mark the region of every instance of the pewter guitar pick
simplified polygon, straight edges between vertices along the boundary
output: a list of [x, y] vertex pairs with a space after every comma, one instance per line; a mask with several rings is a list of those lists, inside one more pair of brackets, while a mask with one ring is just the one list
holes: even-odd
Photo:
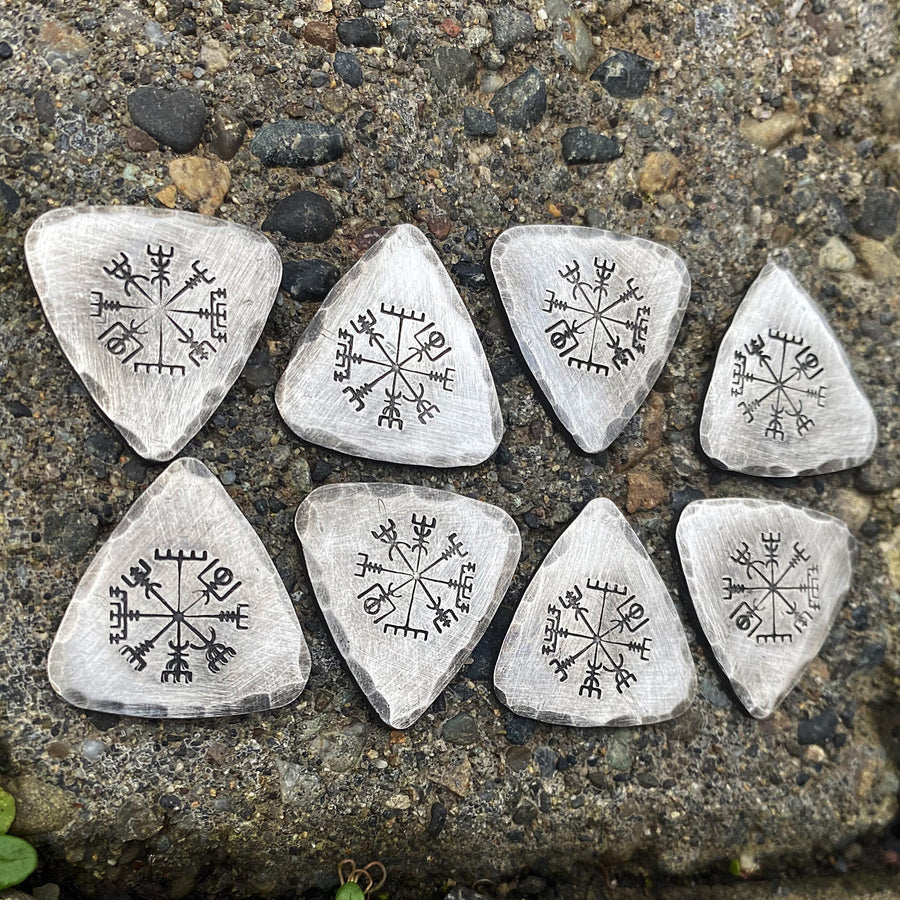
[[558, 540], [535, 575], [516, 612], [501, 649], [494, 674], [495, 689], [502, 702], [519, 715], [555, 724], [591, 727], [641, 725], [677, 717], [689, 707], [696, 687], [696, 675], [684, 631], [668, 592], [641, 543], [615, 505], [607, 499], [592, 500]]
[[769, 717], [793, 688], [826, 639], [849, 587], [856, 558], [856, 542], [843, 522], [825, 514], [779, 502], [748, 499], [717, 499], [693, 502], [686, 507], [677, 526], [676, 537], [684, 573], [700, 624], [718, 661], [747, 710], [756, 718]]
[[281, 276], [280, 254], [262, 235], [242, 226], [186, 212], [128, 207], [88, 207], [53, 210], [41, 216], [29, 230], [25, 243], [26, 260], [47, 318], [67, 358], [100, 408], [140, 456], [164, 462], [174, 457], [208, 420], [240, 373], [261, 332], [277, 294]]
[[513, 519], [497, 507], [444, 491], [397, 484], [346, 484], [325, 486], [313, 491], [299, 507], [295, 523], [312, 585], [329, 628], [354, 677], [381, 718], [393, 728], [406, 728], [416, 721], [451, 680], [484, 633], [509, 584], [519, 558], [521, 541]]
[[144, 717], [207, 717], [246, 713], [283, 706], [299, 696], [311, 671], [309, 651], [289, 597], [259, 538], [212, 473], [197, 459], [185, 458], [174, 461], [138, 499], [93, 560], [78, 585], [49, 653], [48, 668], [51, 685], [66, 701], [83, 708]]
[[830, 472], [860, 465], [872, 455], [877, 441], [877, 426], [873, 410], [853, 374], [845, 352], [817, 306], [790, 271], [771, 262], [764, 267], [746, 295], [720, 345], [701, 420], [699, 437], [704, 451], [718, 466], [748, 474], [778, 477]]
[[451, 280], [425, 236], [412, 225], [399, 225], [387, 232], [332, 289], [301, 338], [276, 393], [276, 403], [287, 425], [304, 440], [347, 453], [384, 461], [435, 466], [476, 465], [496, 451], [503, 429], [499, 405], [487, 361], [467, 312]]
[[580, 447], [590, 454], [605, 449], [623, 430], [662, 371], [678, 332], [690, 293], [690, 280], [685, 264], [672, 250], [649, 241], [602, 230], [570, 226], [518, 226], [505, 231], [495, 242], [490, 259], [499, 293], [524, 357], [558, 417]]

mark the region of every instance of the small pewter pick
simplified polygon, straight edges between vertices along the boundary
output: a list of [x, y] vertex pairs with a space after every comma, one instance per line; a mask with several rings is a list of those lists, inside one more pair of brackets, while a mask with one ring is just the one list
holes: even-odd
[[780, 477], [831, 472], [859, 465], [871, 456], [877, 443], [877, 426], [873, 410], [853, 374], [845, 352], [817, 306], [790, 271], [771, 262], [762, 269], [738, 309], [722, 341], [704, 405], [700, 428], [700, 442], [705, 453], [720, 467], [753, 475]]
[[719, 663], [744, 706], [756, 719], [770, 716], [801, 677], [805, 668], [821, 649], [849, 589], [856, 558], [856, 542], [843, 522], [820, 512], [775, 501], [747, 499], [715, 499], [690, 503], [683, 512], [675, 532], [683, 569], [700, 624]]
[[50, 325], [64, 353], [96, 403], [140, 456], [164, 462], [175, 456], [211, 416], [240, 373], [261, 332], [276, 297], [281, 277], [281, 257], [265, 237], [246, 227], [186, 212], [132, 207], [81, 207], [53, 210], [42, 215], [30, 228], [24, 245], [28, 267]]
[[326, 622], [354, 677], [381, 718], [396, 730], [412, 725], [448, 684], [482, 636], [505, 593], [519, 559], [521, 544], [517, 526], [504, 511], [491, 505], [451, 493], [423, 487], [382, 483], [329, 485], [313, 491], [298, 508], [295, 523], [312, 585]]
[[596, 229], [571, 226], [518, 226], [505, 231], [492, 246], [491, 263], [499, 293], [524, 357], [559, 418], [581, 448], [588, 453], [600, 452], [612, 443], [635, 413], [662, 371], [678, 333], [690, 293], [690, 279], [684, 262], [672, 250], [647, 240]]
[[213, 474], [198, 460], [184, 457], [172, 463], [139, 498], [92, 561], [75, 592], [49, 653], [48, 668], [51, 685], [63, 698], [78, 707], [134, 716], [187, 718], [240, 714], [284, 706], [301, 694], [310, 673], [310, 654], [290, 599], [261, 541]]
[[606, 499], [592, 500], [558, 540], [534, 576], [516, 612], [501, 649], [494, 674], [495, 689], [502, 702], [519, 715], [550, 723], [585, 727], [641, 725], [666, 720], [682, 714], [691, 703], [696, 687], [696, 675], [684, 631], [665, 585], [633, 530], [613, 503]]
[[410, 225], [398, 225], [387, 232], [332, 289], [299, 341], [276, 393], [276, 403], [287, 425], [303, 439], [342, 452], [385, 461], [441, 467], [478, 464], [488, 458], [498, 447], [503, 430], [499, 404], [488, 364], [465, 306], [433, 248], [420, 230]]

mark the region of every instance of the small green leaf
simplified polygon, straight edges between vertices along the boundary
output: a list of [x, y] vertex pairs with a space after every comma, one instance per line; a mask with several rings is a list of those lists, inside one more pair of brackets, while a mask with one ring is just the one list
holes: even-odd
[[6, 834], [14, 819], [16, 814], [15, 805], [15, 801], [12, 795], [1, 789], [0, 790], [0, 835]]
[[347, 882], [340, 887], [336, 895], [336, 900], [363, 900], [365, 895], [361, 887], [356, 882]]
[[741, 864], [739, 858], [732, 858], [729, 863], [729, 868], [730, 874], [736, 877], [741, 877]]
[[36, 850], [28, 843], [20, 838], [3, 834], [0, 838], [0, 891], [23, 882], [36, 868], [38, 863]]

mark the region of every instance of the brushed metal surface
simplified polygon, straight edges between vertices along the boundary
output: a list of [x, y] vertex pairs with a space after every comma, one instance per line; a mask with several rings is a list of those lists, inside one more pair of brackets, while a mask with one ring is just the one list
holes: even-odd
[[700, 441], [704, 451], [718, 466], [748, 474], [778, 477], [830, 472], [860, 465], [872, 455], [877, 442], [877, 425], [872, 407], [855, 378], [843, 348], [818, 307], [790, 271], [771, 262], [764, 267], [748, 291], [722, 341], [704, 405], [700, 427]]
[[613, 503], [605, 498], [591, 501], [557, 541], [532, 580], [516, 612], [501, 649], [494, 674], [495, 689], [502, 702], [519, 715], [555, 724], [579, 726], [630, 726], [662, 721], [678, 716], [689, 707], [696, 689], [696, 675], [684, 630], [665, 585], [635, 533]]
[[74, 706], [120, 714], [149, 717], [210, 717], [258, 711], [285, 705], [301, 694], [310, 673], [310, 656], [293, 605], [261, 541], [213, 474], [198, 459], [185, 458], [174, 461], [140, 496], [89, 565], [76, 590], [50, 650], [47, 669], [53, 689]]
[[498, 507], [443, 491], [399, 484], [344, 484], [324, 486], [312, 492], [298, 508], [295, 523], [312, 585], [326, 621], [349, 669], [381, 718], [393, 728], [408, 728], [423, 714], [457, 672], [486, 629], [508, 587], [520, 555], [521, 543], [516, 524]]
[[353, 455], [393, 462], [434, 466], [476, 465], [494, 453], [504, 432], [499, 404], [488, 364], [465, 306], [433, 248], [421, 231], [411, 225], [398, 225], [386, 233], [333, 288], [299, 341], [276, 392], [276, 403], [288, 427], [305, 440]]
[[281, 257], [266, 237], [243, 226], [186, 212], [132, 207], [81, 207], [53, 210], [39, 217], [29, 230], [24, 244], [28, 267], [48, 321], [64, 353], [98, 406], [138, 454], [150, 460], [167, 461], [177, 454], [210, 417], [240, 373], [261, 332], [276, 297], [281, 277]]
[[676, 338], [690, 294], [690, 278], [684, 262], [672, 250], [650, 241], [603, 230], [572, 226], [516, 226], [504, 232], [492, 246], [491, 267], [514, 334], [525, 359], [564, 427], [584, 451], [592, 453], [605, 449], [622, 432], [661, 373]]
[[849, 589], [856, 558], [856, 543], [843, 521], [822, 513], [780, 502], [749, 499], [718, 499], [693, 502], [684, 509], [675, 532], [683, 570], [700, 624], [720, 666], [730, 680], [740, 700], [755, 718], [769, 717], [795, 685], [824, 642]]

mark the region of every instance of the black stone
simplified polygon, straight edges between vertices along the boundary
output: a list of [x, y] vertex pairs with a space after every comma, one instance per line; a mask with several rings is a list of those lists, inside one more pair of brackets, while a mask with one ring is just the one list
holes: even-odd
[[612, 161], [622, 155], [622, 149], [619, 143], [614, 139], [590, 130], [582, 125], [567, 129], [562, 138], [562, 153], [564, 161], [569, 165], [577, 165], [603, 163]]
[[508, 713], [506, 721], [506, 736], [508, 743], [515, 745], [524, 745], [533, 734], [536, 729], [537, 725], [536, 721], [519, 716], [513, 713]]
[[385, 4], [385, 0], [360, 0], [361, 6], [366, 9], [376, 9], [383, 8]]
[[706, 495], [703, 491], [689, 486], [679, 490], [672, 491], [672, 500], [673, 512], [680, 513], [689, 503], [705, 499]]
[[483, 288], [487, 285], [486, 275], [483, 266], [476, 263], [461, 261], [451, 265], [451, 272], [454, 276], [460, 285], [469, 289], [478, 289]]
[[323, 260], [313, 259], [295, 260], [284, 261], [280, 289], [288, 294], [295, 300], [302, 302], [317, 302], [323, 300], [340, 277], [338, 269], [333, 265]]
[[368, 47], [381, 46], [381, 40], [373, 20], [363, 17], [342, 21], [337, 27], [337, 34], [339, 39], [343, 44], [351, 46]]
[[8, 42], [4, 41], [0, 43], [0, 60], [6, 60], [11, 58], [13, 54], [12, 48]]
[[465, 133], [471, 137], [491, 137], [497, 135], [498, 127], [495, 117], [488, 111], [482, 107], [466, 107], [463, 112], [463, 120]]
[[598, 81], [610, 95], [618, 99], [635, 99], [642, 96], [649, 83], [652, 71], [652, 61], [637, 54], [624, 50], [618, 50], [596, 68], [591, 77], [591, 81]]
[[13, 214], [19, 209], [20, 203], [20, 199], [15, 189], [4, 181], [0, 180], [0, 203], [7, 213]]
[[39, 123], [48, 125], [53, 123], [56, 117], [56, 109], [53, 97], [49, 91], [43, 90], [35, 91], [33, 98], [33, 102], [37, 119]]
[[284, 121], [264, 126], [259, 130], [250, 143], [250, 151], [268, 167], [283, 166], [298, 168], [320, 165], [340, 158], [343, 153], [343, 142], [340, 130], [334, 126], [321, 125], [308, 122]]
[[427, 64], [431, 77], [436, 87], [445, 92], [449, 92], [456, 88], [474, 83], [477, 70], [475, 58], [468, 50], [459, 47], [439, 46]]
[[313, 483], [322, 483], [328, 478], [332, 471], [332, 466], [323, 460], [317, 460], [311, 471], [310, 476]]
[[278, 232], [292, 240], [300, 242], [323, 242], [330, 238], [336, 227], [336, 218], [333, 208], [327, 199], [310, 191], [297, 191], [275, 204], [262, 226], [263, 231]]
[[169, 147], [180, 154], [194, 150], [202, 138], [207, 112], [202, 98], [195, 92], [189, 89], [170, 91], [154, 87], [141, 87], [132, 92], [127, 99], [128, 110], [134, 124], [149, 134], [161, 144]]
[[88, 436], [85, 442], [85, 448], [90, 455], [106, 463], [116, 463], [123, 449], [123, 444], [113, 432], [97, 432]]
[[810, 719], [799, 723], [797, 734], [798, 743], [802, 745], [822, 744], [834, 737], [839, 721], [839, 716], [832, 710], [827, 710], [821, 714]]
[[898, 216], [900, 209], [900, 194], [893, 190], [881, 189], [870, 189], [865, 196], [862, 213], [856, 224], [856, 231], [860, 234], [879, 240], [883, 240], [891, 235], [897, 230]]
[[32, 410], [20, 401], [16, 400], [6, 401], [6, 407], [10, 414], [15, 418], [30, 418], [32, 415]]
[[466, 746], [476, 743], [480, 736], [476, 720], [467, 713], [460, 713], [443, 723], [441, 734], [443, 739], [457, 746]]
[[351, 53], [343, 51], [337, 51], [334, 56], [334, 69], [343, 82], [349, 86], [356, 88], [361, 86], [363, 82], [363, 72], [361, 67], [355, 56]]
[[246, 137], [247, 125], [234, 109], [226, 105], [222, 105], [217, 109], [213, 119], [209, 148], [214, 154], [224, 161], [230, 161], [237, 153]]
[[496, 464], [502, 466], [507, 466], [512, 463], [514, 456], [504, 443], [500, 443], [494, 457]]
[[535, 31], [534, 22], [529, 14], [510, 6], [502, 6], [492, 12], [491, 17], [491, 24], [494, 45], [503, 53], [520, 43], [527, 43], [534, 39]]
[[491, 107], [499, 123], [516, 129], [525, 130], [532, 128], [540, 122], [546, 112], [547, 102], [547, 92], [543, 75], [532, 65], [520, 76], [497, 91], [491, 102]]
[[427, 829], [429, 836], [434, 837], [438, 836], [444, 828], [448, 813], [447, 807], [442, 803], [436, 802], [431, 805], [429, 822]]

